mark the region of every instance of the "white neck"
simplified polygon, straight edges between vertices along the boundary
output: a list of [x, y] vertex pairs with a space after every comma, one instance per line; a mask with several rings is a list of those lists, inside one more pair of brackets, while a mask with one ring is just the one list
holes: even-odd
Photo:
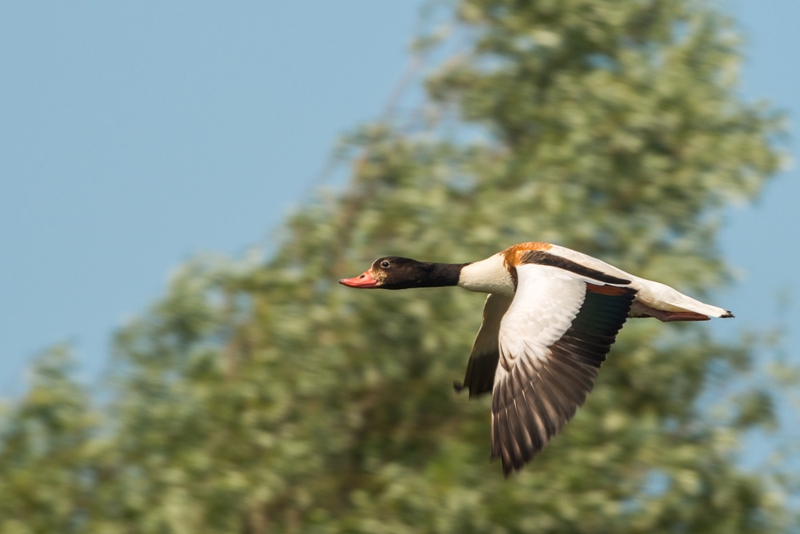
[[461, 271], [458, 283], [459, 286], [470, 291], [497, 294], [513, 297], [515, 290], [514, 282], [508, 270], [505, 265], [503, 254], [496, 254], [484, 260], [464, 266]]

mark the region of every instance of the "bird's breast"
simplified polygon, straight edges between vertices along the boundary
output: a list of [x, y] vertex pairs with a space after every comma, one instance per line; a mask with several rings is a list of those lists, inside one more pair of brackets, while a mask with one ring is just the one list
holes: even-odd
[[513, 297], [515, 290], [514, 280], [505, 261], [504, 257], [501, 252], [484, 260], [472, 263], [463, 267], [460, 274], [458, 285], [470, 291], [495, 294]]

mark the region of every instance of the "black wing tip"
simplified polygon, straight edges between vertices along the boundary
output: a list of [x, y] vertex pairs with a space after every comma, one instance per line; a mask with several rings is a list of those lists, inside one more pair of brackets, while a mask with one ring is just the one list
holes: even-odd
[[725, 314], [721, 315], [720, 318], [735, 318], [735, 316], [731, 311], [727, 310], [726, 309]]
[[502, 458], [499, 454], [495, 456], [493, 454], [492, 460], [497, 457], [500, 457], [502, 461], [502, 465], [503, 475], [505, 479], [509, 479], [512, 474], [516, 472], [519, 472], [533, 459], [532, 455], [530, 459], [523, 459], [520, 461], [516, 461], [506, 462], [506, 460]]
[[506, 480], [514, 473], [522, 471], [525, 466], [532, 461], [537, 454], [542, 450], [544, 446], [525, 447], [518, 443], [520, 447], [519, 454], [515, 453], [512, 449], [506, 448], [501, 444], [497, 443], [493, 443], [490, 459], [491, 462], [498, 458], [501, 460], [503, 475]]
[[463, 382], [453, 380], [453, 388], [456, 394], [461, 394], [465, 389], [468, 390], [470, 399], [477, 398], [492, 390], [491, 388], [482, 390], [473, 386], [468, 385]]
[[490, 461], [494, 461], [497, 457], [501, 459], [502, 468], [504, 479], [508, 479], [514, 471], [519, 471], [522, 467], [515, 467], [512, 462], [508, 462], [502, 455], [499, 450], [493, 450], [491, 456]]

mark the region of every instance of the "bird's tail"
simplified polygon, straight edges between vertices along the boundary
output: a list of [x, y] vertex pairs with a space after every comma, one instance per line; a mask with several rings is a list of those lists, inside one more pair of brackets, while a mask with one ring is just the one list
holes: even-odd
[[[728, 310], [701, 302], [678, 291], [673, 288], [661, 283], [639, 278], [632, 283], [638, 291], [637, 298], [632, 311], [632, 316], [653, 316], [665, 321], [688, 321], [707, 320], [711, 318], [733, 318], [733, 314]], [[643, 315], [635, 315], [640, 312]]]

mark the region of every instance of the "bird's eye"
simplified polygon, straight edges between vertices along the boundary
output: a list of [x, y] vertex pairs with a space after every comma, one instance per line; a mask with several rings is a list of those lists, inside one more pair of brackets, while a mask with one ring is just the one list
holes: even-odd
[[382, 268], [387, 268], [390, 266], [390, 262], [386, 260], [382, 261], [381, 264], [380, 264]]

